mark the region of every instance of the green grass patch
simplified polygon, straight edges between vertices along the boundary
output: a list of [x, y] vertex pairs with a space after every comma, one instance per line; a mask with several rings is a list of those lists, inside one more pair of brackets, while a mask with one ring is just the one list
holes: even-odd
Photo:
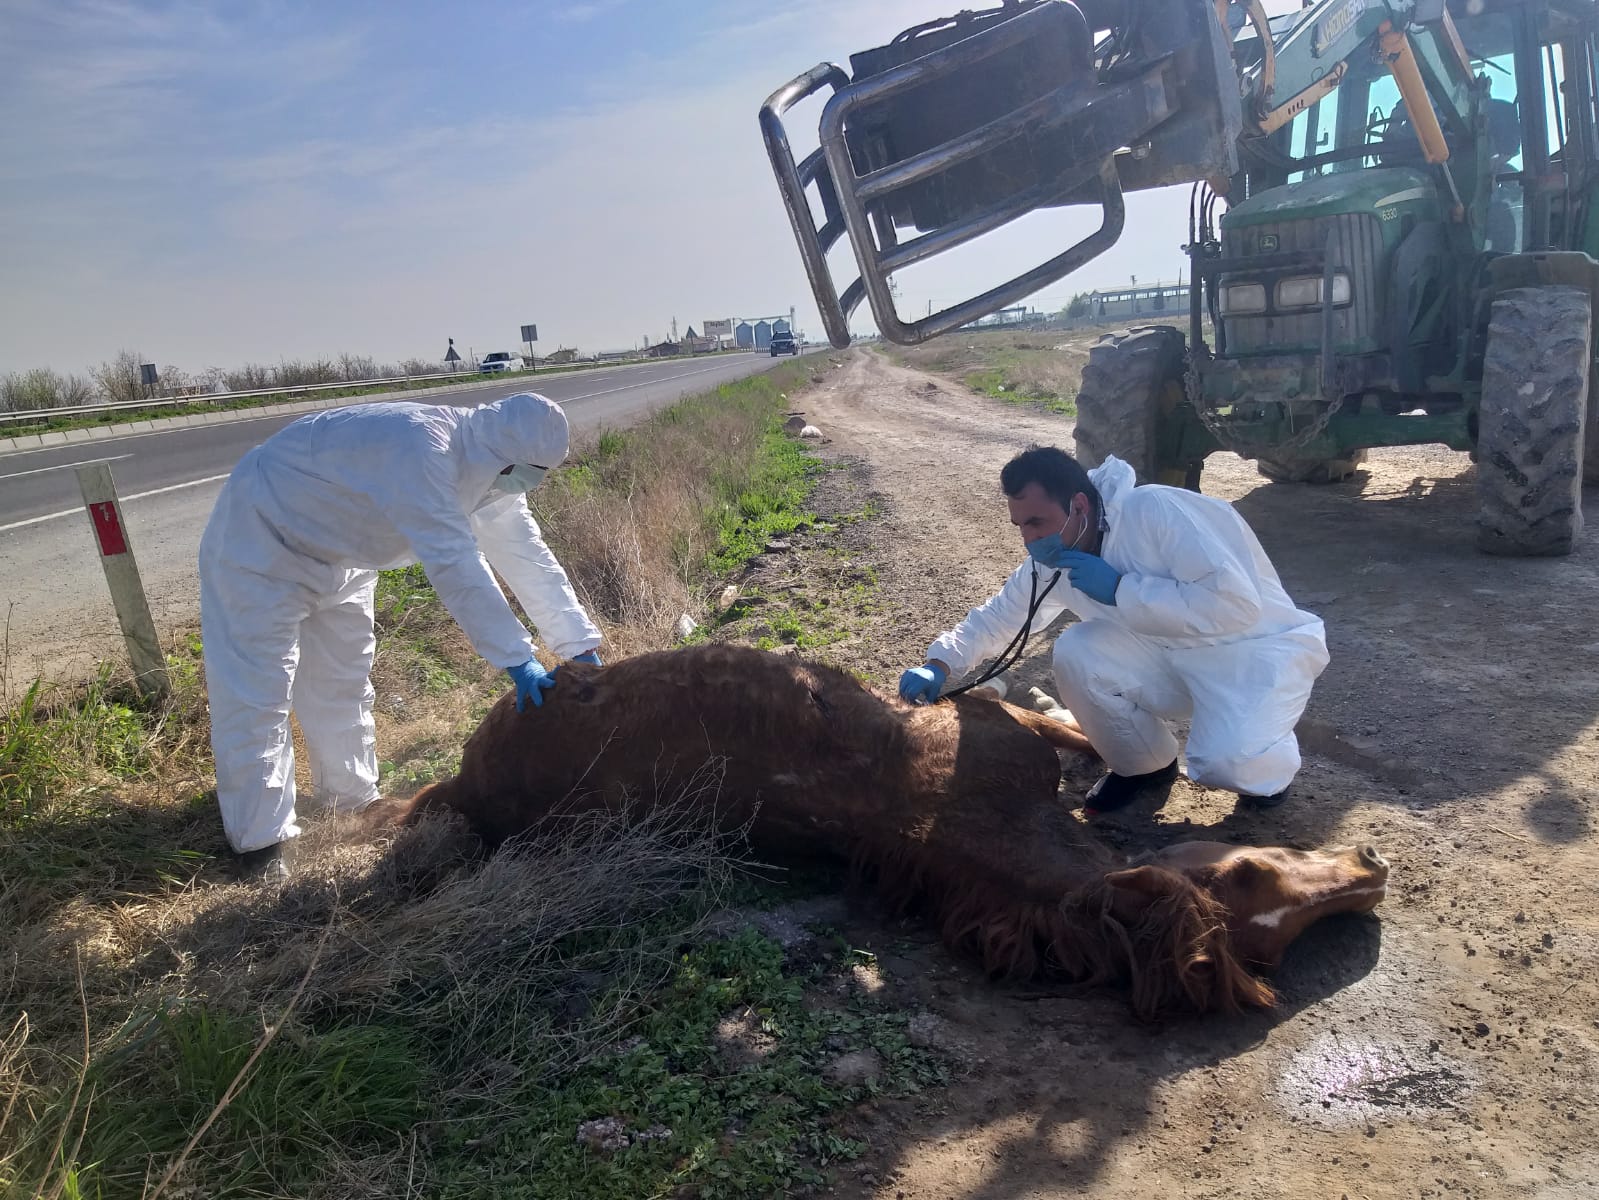
[[[907, 1094], [945, 1081], [944, 1069], [934, 1058], [906, 1043], [904, 1014], [858, 999], [833, 1007], [807, 1002], [807, 988], [848, 967], [854, 958], [841, 944], [827, 966], [798, 971], [785, 966], [781, 946], [750, 931], [690, 951], [632, 1038], [557, 1088], [533, 1087], [514, 1103], [517, 1112], [488, 1163], [466, 1157], [442, 1163], [449, 1195], [467, 1195], [494, 1184], [497, 1194], [521, 1200], [632, 1200], [688, 1187], [705, 1200], [779, 1195], [824, 1184], [826, 1167], [858, 1157], [865, 1146], [836, 1127], [839, 1112], [867, 1094]], [[883, 1067], [876, 1080], [850, 1085], [829, 1082], [824, 1069], [841, 1054], [874, 1051]], [[575, 1133], [588, 1121], [611, 1133], [611, 1150], [580, 1143]], [[501, 1173], [506, 1163], [527, 1163], [514, 1179]]]
[[[302, 1195], [324, 1176], [330, 1150], [376, 1144], [410, 1130], [429, 1110], [425, 1071], [417, 1043], [408, 1031], [379, 1025], [354, 1025], [317, 1032], [292, 1023], [279, 1032], [244, 1075], [246, 1082], [222, 1109], [193, 1162], [206, 1195]], [[89, 1155], [78, 1173], [85, 1195], [132, 1198], [147, 1195], [148, 1171], [170, 1164], [240, 1076], [265, 1034], [260, 1020], [195, 1004], [160, 1011], [125, 1028], [118, 1047], [95, 1063], [84, 1083], [96, 1099], [89, 1111], [83, 1146]], [[47, 1125], [67, 1119], [59, 1108], [44, 1115]]]
[[1020, 373], [1002, 366], [994, 366], [964, 373], [963, 382], [972, 390], [1007, 402], [1040, 406], [1050, 411], [1072, 416], [1076, 414], [1075, 389], [1069, 389], [1069, 394], [1062, 395], [1023, 377], [1019, 378]]
[[53, 792], [72, 783], [96, 777], [123, 780], [145, 775], [152, 765], [152, 743], [160, 728], [161, 708], [151, 706], [129, 684], [113, 682], [112, 670], [107, 666], [83, 689], [49, 689], [37, 678], [0, 715], [0, 812], [7, 823], [25, 816]]
[[774, 429], [764, 432], [758, 457], [748, 480], [739, 481], [737, 494], [725, 498], [717, 523], [717, 547], [708, 557], [708, 568], [717, 575], [728, 574], [763, 552], [768, 541], [793, 533], [798, 526], [815, 521], [805, 506], [820, 468], [820, 460], [805, 450], [803, 444]]
[[900, 365], [947, 375], [974, 391], [1003, 401], [1027, 405], [1074, 417], [1082, 367], [1086, 361], [1088, 335], [1066, 331], [957, 331], [916, 347], [897, 347], [880, 351]]

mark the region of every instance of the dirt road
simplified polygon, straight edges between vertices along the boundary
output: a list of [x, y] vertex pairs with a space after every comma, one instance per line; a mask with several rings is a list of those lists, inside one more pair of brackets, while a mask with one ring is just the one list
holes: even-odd
[[[1260, 535], [1296, 601], [1325, 617], [1333, 656], [1301, 728], [1307, 759], [1292, 803], [1268, 815], [1234, 814], [1232, 797], [1179, 782], [1159, 812], [1144, 809], [1105, 824], [1108, 838], [1130, 847], [1193, 836], [1305, 845], [1373, 841], [1394, 865], [1381, 917], [1330, 920], [1304, 937], [1277, 976], [1282, 1004], [1269, 1014], [1136, 1025], [1114, 994], [1072, 995], [994, 986], [951, 959], [921, 926], [862, 923], [850, 936], [874, 951], [896, 1001], [935, 1014], [922, 1023], [957, 1063], [962, 1082], [918, 1102], [884, 1102], [855, 1117], [873, 1151], [837, 1188], [842, 1195], [955, 1199], [1082, 1196], [1599, 1197], [1599, 914], [1594, 824], [1599, 773], [1599, 537], [1567, 559], [1508, 562], [1473, 552], [1473, 472], [1464, 455], [1424, 449], [1374, 453], [1370, 468], [1346, 483], [1321, 489], [1269, 484], [1231, 455], [1211, 459], [1203, 488], [1235, 502]], [[858, 350], [807, 399], [807, 412], [887, 510], [863, 551], [882, 581], [883, 615], [868, 640], [836, 649], [881, 683], [920, 661], [926, 643], [994, 589], [1022, 553], [997, 489], [998, 467], [1031, 440], [1071, 447], [1069, 420], [985, 398]], [[1051, 690], [1046, 636], [1012, 678]]]

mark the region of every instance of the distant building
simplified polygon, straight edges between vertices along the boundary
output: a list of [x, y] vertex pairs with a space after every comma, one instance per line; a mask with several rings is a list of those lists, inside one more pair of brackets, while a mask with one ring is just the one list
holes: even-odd
[[692, 354], [712, 352], [718, 349], [718, 343], [716, 338], [698, 335], [691, 325], [681, 341], [682, 352]]
[[755, 345], [755, 337], [754, 328], [749, 322], [745, 321], [737, 325], [734, 332], [735, 342], [738, 347], [745, 349], [753, 349]]
[[576, 348], [561, 348], [546, 356], [544, 360], [545, 364], [561, 365], [575, 362], [579, 353]]
[[790, 322], [786, 319], [778, 318], [772, 322], [772, 331], [773, 335], [791, 332]]
[[1188, 299], [1188, 287], [1184, 284], [1174, 284], [1091, 292], [1088, 297], [1091, 316], [1114, 318], [1129, 317], [1144, 314], [1166, 313], [1186, 310]]
[[768, 321], [763, 319], [756, 322], [754, 328], [754, 348], [758, 351], [769, 350], [772, 334], [772, 324]]
[[679, 343], [670, 341], [664, 341], [648, 347], [644, 353], [647, 358], [660, 358], [676, 356], [680, 354], [681, 348]]

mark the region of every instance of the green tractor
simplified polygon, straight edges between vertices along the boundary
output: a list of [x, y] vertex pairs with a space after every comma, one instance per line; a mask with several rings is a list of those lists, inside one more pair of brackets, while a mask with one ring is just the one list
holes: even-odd
[[[1007, 305], [1079, 268], [1122, 235], [1124, 191], [1190, 183], [1187, 327], [1155, 325], [1106, 336], [1092, 350], [1078, 399], [1077, 453], [1089, 466], [1115, 454], [1147, 480], [1199, 488], [1204, 458], [1222, 448], [1245, 456], [1272, 480], [1326, 483], [1349, 475], [1372, 447], [1436, 443], [1470, 453], [1478, 464], [1479, 548], [1493, 554], [1564, 555], [1580, 536], [1582, 483], [1599, 481], [1599, 396], [1589, 390], [1599, 302], [1599, 114], [1594, 0], [1327, 0], [1269, 19], [1257, 0], [1009, 0], [1000, 8], [914, 27], [887, 46], [852, 56], [853, 76], [826, 63], [774, 93], [760, 114], [768, 149], [831, 340], [847, 345], [849, 313], [865, 299], [889, 340], [917, 343]], [[898, 318], [890, 276], [1044, 206], [1098, 205], [1101, 228], [1032, 271], [917, 322]], [[781, 119], [789, 107], [828, 86], [817, 152], [796, 163]], [[825, 253], [846, 235], [861, 276], [839, 293]]]

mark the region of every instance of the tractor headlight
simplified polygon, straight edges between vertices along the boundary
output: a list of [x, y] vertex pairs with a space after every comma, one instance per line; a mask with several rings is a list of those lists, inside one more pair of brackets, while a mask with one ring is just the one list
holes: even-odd
[[1222, 312], [1227, 315], [1264, 312], [1266, 305], [1266, 289], [1263, 283], [1242, 283], [1223, 286], [1220, 290], [1220, 304]]
[[[1280, 280], [1276, 286], [1276, 307], [1281, 308], [1299, 308], [1319, 306], [1322, 302], [1322, 276], [1303, 276]], [[1332, 305], [1346, 304], [1350, 302], [1352, 291], [1350, 277], [1344, 274], [1334, 274], [1332, 285]]]

